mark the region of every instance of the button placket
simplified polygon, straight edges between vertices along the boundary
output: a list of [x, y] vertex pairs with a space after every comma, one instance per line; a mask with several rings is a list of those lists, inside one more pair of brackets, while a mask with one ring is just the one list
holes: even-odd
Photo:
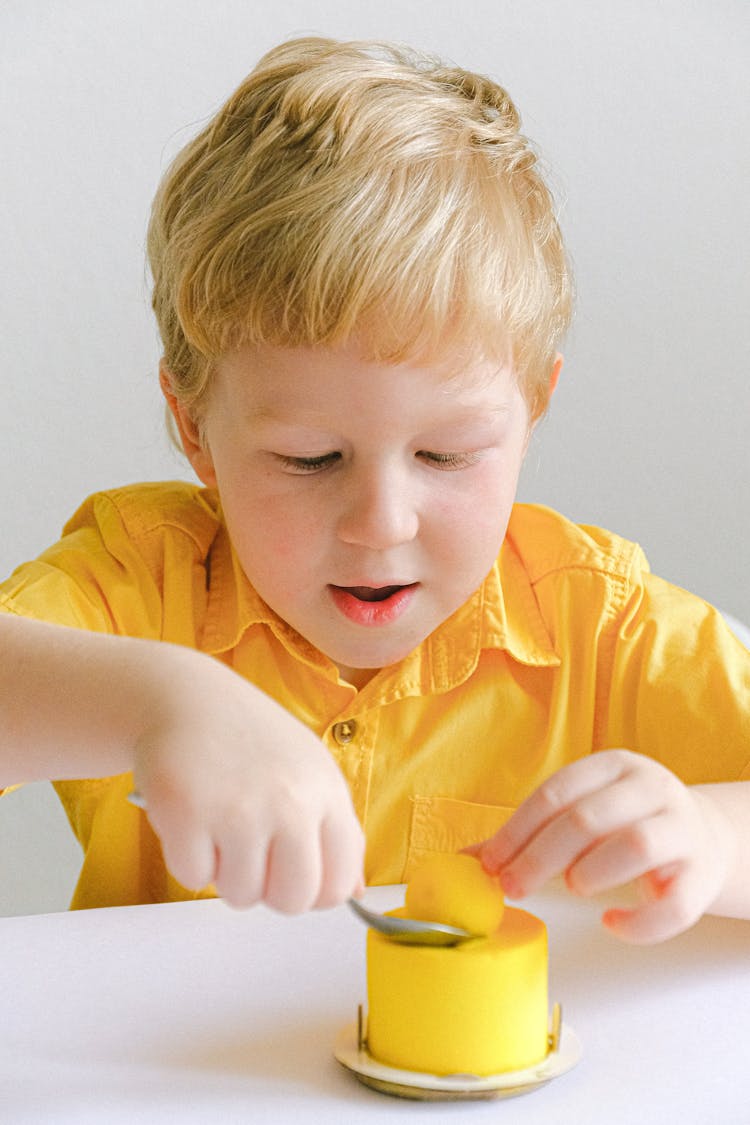
[[356, 814], [364, 829], [368, 812], [370, 784], [373, 758], [380, 721], [380, 715], [376, 711], [368, 713], [364, 719], [360, 717], [337, 720], [330, 725], [325, 735], [325, 739], [348, 785]]

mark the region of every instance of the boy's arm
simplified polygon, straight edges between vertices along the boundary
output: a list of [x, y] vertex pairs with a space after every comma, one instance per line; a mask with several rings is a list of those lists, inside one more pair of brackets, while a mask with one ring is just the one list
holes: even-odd
[[713, 803], [729, 828], [731, 845], [730, 861], [726, 880], [719, 894], [709, 907], [709, 912], [729, 917], [750, 919], [750, 781], [701, 785], [692, 787], [692, 793], [704, 795], [705, 799]]
[[151, 821], [161, 841], [167, 866], [185, 886], [197, 889], [211, 883], [232, 905], [247, 906], [262, 900], [286, 913], [335, 904], [361, 890], [363, 839], [343, 777], [322, 742], [270, 698], [216, 660], [187, 648], [159, 642], [103, 635], [0, 614], [0, 787], [26, 781], [106, 776], [133, 770], [134, 783], [146, 800]]
[[152, 642], [102, 635], [0, 613], [0, 786], [39, 780], [96, 777], [125, 772], [133, 768], [133, 747], [147, 725], [158, 677], [151, 678], [151, 664], [158, 673], [168, 660], [156, 660]]
[[551, 877], [563, 873], [570, 891], [590, 897], [635, 881], [643, 892], [643, 903], [630, 909], [613, 908], [605, 912], [601, 921], [621, 939], [642, 944], [662, 940], [689, 928], [705, 911], [750, 919], [750, 781], [686, 787], [674, 774], [650, 758], [620, 749], [593, 754], [561, 769], [540, 786], [492, 838], [470, 849], [490, 872], [499, 873], [505, 890], [513, 898], [532, 893]]

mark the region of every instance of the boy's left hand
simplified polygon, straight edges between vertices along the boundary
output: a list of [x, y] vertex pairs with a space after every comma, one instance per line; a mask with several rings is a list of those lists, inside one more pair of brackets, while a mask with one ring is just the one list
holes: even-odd
[[546, 780], [519, 808], [495, 836], [467, 850], [475, 854], [490, 873], [499, 874], [506, 893], [514, 899], [532, 893], [551, 877], [563, 873], [570, 891], [587, 897], [635, 881], [645, 893], [643, 904], [632, 909], [608, 909], [602, 916], [603, 924], [621, 939], [639, 944], [664, 940], [690, 927], [715, 901], [725, 883], [731, 862], [731, 829], [717, 806], [702, 791], [688, 787], [657, 761], [625, 750], [611, 750], [597, 753], [568, 765]]

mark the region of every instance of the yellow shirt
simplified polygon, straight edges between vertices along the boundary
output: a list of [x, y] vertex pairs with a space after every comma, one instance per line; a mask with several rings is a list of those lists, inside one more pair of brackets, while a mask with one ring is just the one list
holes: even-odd
[[[66, 526], [62, 540], [0, 585], [0, 609], [74, 626], [163, 640], [197, 648], [229, 664], [300, 718], [324, 740], [346, 777], [367, 838], [366, 873], [369, 883], [404, 882], [417, 860], [433, 851], [451, 851], [490, 835], [540, 782], [564, 764], [602, 748], [626, 747], [658, 759], [689, 784], [750, 778], [750, 656], [711, 606], [653, 576], [639, 547], [600, 529], [578, 527], [543, 506], [515, 505], [499, 560], [477, 593], [400, 664], [380, 671], [360, 692], [339, 679], [334, 665], [270, 610], [247, 582], [232, 549], [215, 494], [184, 483], [137, 485], [91, 497]], [[85, 855], [73, 907], [127, 904], [197, 897], [169, 876], [146, 816], [125, 801], [133, 780], [126, 776], [55, 784]]]

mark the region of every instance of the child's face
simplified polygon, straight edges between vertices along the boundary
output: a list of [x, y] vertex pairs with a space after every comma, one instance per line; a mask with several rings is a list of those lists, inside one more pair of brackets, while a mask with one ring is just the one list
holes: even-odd
[[452, 373], [435, 366], [389, 365], [364, 359], [356, 349], [262, 347], [245, 349], [220, 361], [204, 415], [204, 447], [192, 447], [191, 461], [204, 482], [218, 488], [229, 531], [245, 573], [270, 607], [337, 664], [343, 676], [361, 685], [369, 672], [402, 659], [470, 596], [488, 574], [503, 541], [529, 434], [528, 410], [510, 369], [486, 362]]

